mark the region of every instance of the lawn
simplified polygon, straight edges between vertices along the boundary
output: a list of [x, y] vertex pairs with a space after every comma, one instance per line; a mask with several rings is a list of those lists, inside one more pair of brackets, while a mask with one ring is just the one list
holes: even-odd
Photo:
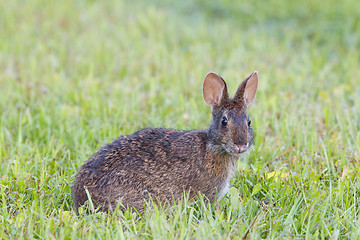
[[[39, 1], [0, 1], [0, 144], [0, 239], [79, 239], [132, 239], [136, 238], [161, 239], [360, 239], [360, 9], [356, 0], [302, 1], [271, 0], [267, 1], [209, 1], [201, 0], [167, 1], [163, 0], [147, 1], [103, 1], [89, 0]], [[234, 93], [238, 84], [255, 70], [259, 72], [259, 87], [254, 103], [248, 110], [256, 136], [252, 152], [240, 159], [237, 173], [226, 196], [219, 203], [207, 204], [201, 197], [194, 203], [185, 201], [171, 208], [155, 206], [141, 217], [129, 212], [113, 214], [95, 214], [77, 217], [72, 206], [71, 189], [75, 174], [82, 164], [103, 145], [122, 135], [126, 135], [145, 127], [161, 127], [181, 129], [194, 129], [207, 128], [211, 120], [210, 108], [202, 100], [202, 82], [209, 70], [220, 74], [227, 81], [230, 94]]]

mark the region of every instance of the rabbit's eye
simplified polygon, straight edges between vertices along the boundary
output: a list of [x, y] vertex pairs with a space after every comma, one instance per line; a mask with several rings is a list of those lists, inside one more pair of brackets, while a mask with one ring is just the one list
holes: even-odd
[[251, 121], [249, 117], [247, 121], [248, 122], [248, 126], [252, 125], [251, 124]]
[[226, 117], [223, 117], [221, 121], [222, 125], [225, 126], [226, 126], [228, 121]]

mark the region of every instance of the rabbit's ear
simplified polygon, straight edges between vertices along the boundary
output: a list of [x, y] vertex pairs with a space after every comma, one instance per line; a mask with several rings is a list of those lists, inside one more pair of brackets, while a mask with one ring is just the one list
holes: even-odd
[[227, 100], [228, 96], [226, 84], [224, 80], [221, 77], [214, 73], [208, 73], [206, 77], [205, 78], [203, 85], [203, 97], [206, 104], [213, 107], [214, 106], [220, 105], [222, 102]]
[[238, 88], [236, 93], [234, 97], [235, 100], [240, 101], [244, 101], [246, 106], [249, 106], [253, 101], [254, 100], [257, 89], [258, 83], [258, 76], [257, 71], [254, 71], [249, 77], [242, 82]]

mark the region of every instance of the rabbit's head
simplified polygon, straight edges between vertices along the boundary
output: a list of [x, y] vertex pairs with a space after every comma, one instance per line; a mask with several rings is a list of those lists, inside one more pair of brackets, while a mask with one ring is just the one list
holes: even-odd
[[205, 78], [203, 86], [203, 96], [207, 105], [211, 106], [211, 108], [213, 119], [208, 131], [208, 135], [209, 143], [213, 150], [220, 152], [224, 152], [233, 155], [238, 155], [248, 150], [252, 143], [254, 138], [253, 131], [251, 127], [251, 121], [246, 112], [247, 108], [252, 102], [256, 93], [258, 82], [258, 76], [256, 71], [246, 79], [239, 86], [234, 97], [229, 99], [226, 83], [221, 77], [214, 73], [209, 73]]

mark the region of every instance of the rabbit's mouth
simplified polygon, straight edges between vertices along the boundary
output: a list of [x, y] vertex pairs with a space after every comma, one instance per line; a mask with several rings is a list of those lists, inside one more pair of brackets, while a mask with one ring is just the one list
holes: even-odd
[[249, 143], [245, 143], [247, 144], [239, 144], [235, 145], [235, 149], [238, 151], [235, 151], [239, 154], [246, 152], [249, 148]]
[[250, 144], [248, 143], [244, 144], [232, 144], [232, 146], [228, 147], [230, 146], [224, 146], [226, 151], [231, 154], [234, 155], [238, 156], [239, 155], [245, 152], [249, 149]]

